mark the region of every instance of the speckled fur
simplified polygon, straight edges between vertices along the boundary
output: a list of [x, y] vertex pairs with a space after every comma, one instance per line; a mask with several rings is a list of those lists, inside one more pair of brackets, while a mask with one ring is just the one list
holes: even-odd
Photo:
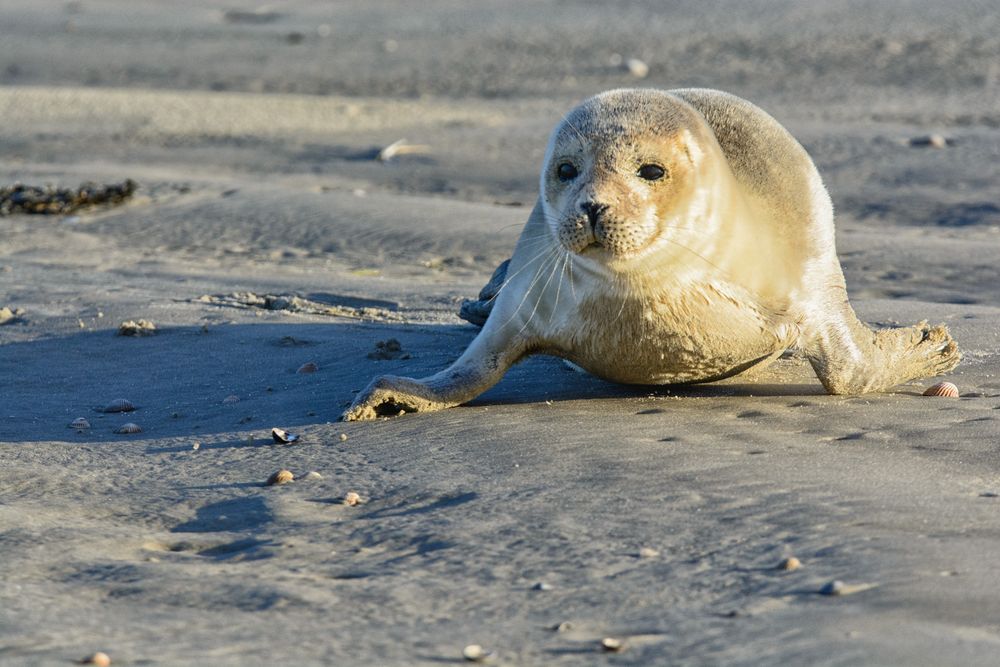
[[[511, 365], [528, 353], [563, 356], [598, 376], [623, 383], [664, 384], [713, 381], [773, 359], [790, 346], [803, 350], [828, 392], [849, 394], [883, 390], [910, 379], [940, 374], [954, 368], [961, 356], [945, 327], [922, 323], [908, 328], [873, 331], [858, 320], [849, 304], [835, 247], [832, 203], [810, 158], [789, 133], [759, 108], [732, 95], [710, 90], [614, 90], [589, 99], [570, 112], [552, 133], [541, 174], [540, 197], [517, 244], [505, 281], [483, 330], [452, 367], [423, 380], [385, 376], [374, 381], [344, 414], [344, 420], [367, 419], [383, 414], [441, 409], [470, 400], [497, 382]], [[638, 177], [639, 166], [652, 163], [665, 168], [666, 176], [653, 182]], [[565, 181], [558, 178], [558, 164], [573, 163], [579, 175]]]

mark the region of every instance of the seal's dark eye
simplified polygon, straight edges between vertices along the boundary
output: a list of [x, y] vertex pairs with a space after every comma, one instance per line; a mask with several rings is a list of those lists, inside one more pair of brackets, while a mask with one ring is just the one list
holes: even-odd
[[645, 164], [640, 167], [638, 171], [638, 176], [643, 179], [649, 181], [654, 181], [659, 180], [664, 177], [666, 173], [663, 167], [653, 164]]
[[560, 181], [569, 181], [575, 178], [578, 174], [576, 167], [569, 162], [560, 163], [557, 169], [557, 175]]

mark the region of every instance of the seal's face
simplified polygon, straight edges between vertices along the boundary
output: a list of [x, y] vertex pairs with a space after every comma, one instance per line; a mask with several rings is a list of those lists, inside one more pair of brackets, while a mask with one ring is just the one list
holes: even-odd
[[614, 91], [592, 98], [573, 110], [555, 130], [550, 141], [541, 178], [542, 203], [550, 231], [567, 251], [614, 268], [624, 268], [660, 245], [680, 220], [688, 220], [698, 191], [696, 174], [702, 150], [692, 128], [698, 125], [689, 107], [658, 91]]

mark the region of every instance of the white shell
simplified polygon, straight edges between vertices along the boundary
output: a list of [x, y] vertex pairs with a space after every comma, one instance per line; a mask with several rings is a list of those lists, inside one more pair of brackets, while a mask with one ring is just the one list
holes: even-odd
[[636, 78], [645, 78], [649, 72], [649, 66], [641, 60], [636, 58], [631, 58], [625, 61], [625, 65], [630, 74]]
[[481, 662], [490, 658], [494, 654], [490, 651], [488, 651], [478, 644], [469, 644], [463, 650], [462, 655], [465, 660], [473, 662]]
[[610, 652], [619, 652], [625, 649], [624, 641], [614, 638], [608, 637], [601, 640], [601, 647], [603, 651]]
[[78, 430], [82, 430], [92, 428], [89, 422], [85, 417], [80, 417], [73, 420], [68, 426], [69, 428], [73, 428]]

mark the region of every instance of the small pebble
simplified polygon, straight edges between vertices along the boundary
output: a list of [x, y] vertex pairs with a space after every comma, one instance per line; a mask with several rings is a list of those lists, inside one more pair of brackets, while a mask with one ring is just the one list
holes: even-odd
[[552, 590], [553, 586], [545, 582], [537, 582], [532, 586], [532, 590], [537, 591], [547, 591]]
[[313, 481], [322, 480], [323, 476], [319, 472], [315, 471], [308, 471], [302, 479], [309, 481]]
[[638, 554], [640, 558], [653, 558], [657, 557], [661, 554], [658, 550], [648, 547], [643, 547], [639, 549]]
[[823, 585], [819, 590], [819, 594], [830, 596], [838, 596], [843, 594], [846, 585], [841, 580], [833, 580]]
[[910, 145], [916, 147], [926, 147], [940, 149], [947, 147], [948, 141], [945, 137], [939, 134], [932, 134], [923, 136], [911, 138], [909, 142]]
[[835, 580], [827, 583], [819, 589], [819, 594], [830, 596], [844, 596], [868, 590], [877, 587], [877, 584], [870, 584], [866, 583], [858, 584], [847, 584], [839, 580]]
[[350, 506], [355, 506], [361, 504], [362, 500], [360, 495], [353, 491], [347, 493], [344, 498], [343, 504]]
[[198, 442], [194, 442], [192, 445], [192, 450], [194, 451], [198, 451], [200, 448], [200, 443]]
[[272, 474], [267, 481], [267, 485], [281, 485], [294, 481], [294, 475], [290, 471], [282, 469]]
[[787, 571], [791, 571], [799, 569], [801, 566], [801, 561], [792, 555], [781, 560], [776, 569]]
[[339, 436], [340, 441], [344, 442], [348, 440], [348, 438], [347, 434], [343, 433], [342, 432]]
[[111, 664], [111, 659], [108, 654], [99, 651], [88, 657], [80, 661], [81, 664], [88, 664], [100, 667], [109, 667]]
[[298, 368], [297, 373], [302, 374], [309, 374], [314, 373], [318, 371], [318, 367], [316, 363], [312, 362], [307, 362]]
[[465, 647], [462, 652], [463, 658], [468, 661], [475, 662], [481, 662], [487, 660], [492, 656], [492, 652], [486, 650], [481, 646], [477, 644], [470, 644]]
[[620, 652], [625, 649], [625, 644], [621, 640], [614, 638], [608, 637], [602, 639], [600, 643], [602, 650], [606, 652]]
[[552, 627], [555, 632], [565, 632], [573, 629], [574, 627], [572, 622], [564, 621]]

